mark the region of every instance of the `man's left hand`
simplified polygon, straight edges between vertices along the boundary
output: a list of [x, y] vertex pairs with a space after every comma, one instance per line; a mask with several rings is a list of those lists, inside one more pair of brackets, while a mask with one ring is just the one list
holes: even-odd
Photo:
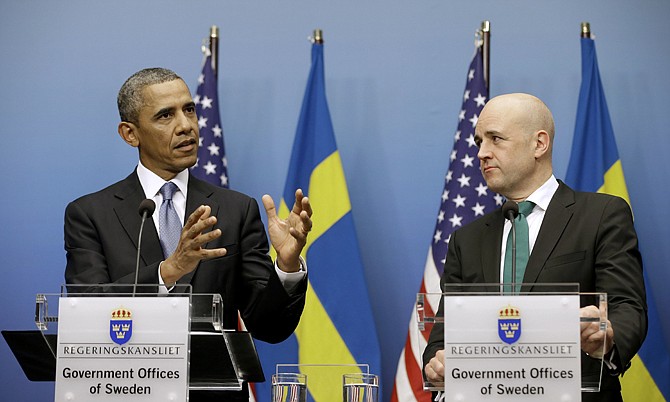
[[261, 198], [266, 211], [268, 219], [268, 229], [271, 243], [277, 253], [277, 265], [282, 271], [289, 272], [298, 272], [300, 268], [299, 256], [306, 243], [307, 236], [312, 227], [312, 209], [308, 197], [304, 196], [302, 190], [298, 189], [295, 193], [295, 202], [289, 216], [283, 220], [278, 217], [273, 198], [266, 194]]
[[[612, 349], [614, 344], [614, 332], [610, 321], [607, 319], [607, 327], [606, 331], [600, 330], [600, 322], [584, 322], [580, 323], [580, 329], [581, 349], [588, 355], [599, 360]], [[600, 318], [600, 312], [596, 306], [591, 305], [580, 309], [580, 317]]]

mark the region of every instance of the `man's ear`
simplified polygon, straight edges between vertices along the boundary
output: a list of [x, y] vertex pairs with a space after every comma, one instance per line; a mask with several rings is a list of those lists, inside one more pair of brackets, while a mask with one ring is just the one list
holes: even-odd
[[551, 139], [548, 133], [543, 130], [536, 132], [535, 158], [539, 158], [549, 153], [550, 148], [550, 143]]
[[133, 123], [127, 122], [121, 122], [118, 126], [118, 132], [119, 134], [125, 142], [134, 147], [139, 147], [139, 139], [137, 135], [137, 127]]

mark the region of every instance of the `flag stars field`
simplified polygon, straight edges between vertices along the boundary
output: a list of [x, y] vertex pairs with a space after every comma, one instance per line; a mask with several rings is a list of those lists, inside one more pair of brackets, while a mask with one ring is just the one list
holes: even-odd
[[198, 117], [198, 125], [200, 129], [198, 161], [190, 170], [194, 175], [214, 185], [221, 186], [225, 188], [229, 187], [225, 149], [219, 109], [217, 81], [216, 74], [212, 66], [211, 53], [208, 48], [204, 50], [205, 59], [202, 66], [202, 72], [198, 78], [198, 85], [193, 99], [196, 106], [196, 113]]

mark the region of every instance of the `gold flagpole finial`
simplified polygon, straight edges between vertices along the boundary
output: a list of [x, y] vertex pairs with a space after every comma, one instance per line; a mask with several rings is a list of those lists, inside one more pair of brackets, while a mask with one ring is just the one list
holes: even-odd
[[312, 42], [314, 43], [323, 44], [323, 33], [321, 29], [316, 29], [313, 31], [313, 35], [311, 38]]
[[490, 32], [490, 21], [488, 20], [483, 20], [481, 24], [481, 31], [484, 32]]
[[581, 25], [581, 37], [584, 38], [591, 38], [590, 22], [582, 22]]
[[212, 25], [210, 29], [210, 37], [219, 37], [219, 30], [218, 26], [214, 25]]

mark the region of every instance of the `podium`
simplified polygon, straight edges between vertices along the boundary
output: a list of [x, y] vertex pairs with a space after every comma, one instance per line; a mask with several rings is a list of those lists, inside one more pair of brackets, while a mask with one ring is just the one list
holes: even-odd
[[[601, 332], [607, 329], [607, 295], [603, 293], [581, 293], [577, 284], [521, 284], [522, 293], [506, 292], [507, 287], [500, 284], [447, 284], [443, 293], [418, 293], [415, 306], [416, 324], [414, 330], [415, 348], [423, 356], [431, 331], [436, 331], [433, 337], [444, 342], [436, 349], [443, 349], [445, 356], [445, 382], [431, 382], [424, 377], [424, 390], [443, 392], [447, 401], [487, 401], [493, 398], [497, 401], [515, 400], [521, 396], [530, 397], [537, 401], [581, 401], [581, 392], [599, 392], [603, 372], [603, 359], [586, 355], [580, 348], [580, 325], [596, 324]], [[580, 317], [580, 308], [589, 305], [598, 307], [598, 317]], [[431, 353], [435, 353], [435, 347], [431, 346]]]
[[145, 401], [186, 400], [189, 391], [241, 391], [245, 382], [260, 382], [265, 380], [252, 338], [248, 332], [223, 329], [223, 306], [220, 294], [192, 294], [190, 285], [177, 285], [168, 292], [157, 292], [157, 285], [106, 285], [98, 287], [69, 285], [56, 294], [40, 294], [36, 295], [35, 320], [38, 329], [30, 331], [1, 331], [4, 337], [28, 379], [32, 381], [56, 381], [55, 400], [104, 400]]

